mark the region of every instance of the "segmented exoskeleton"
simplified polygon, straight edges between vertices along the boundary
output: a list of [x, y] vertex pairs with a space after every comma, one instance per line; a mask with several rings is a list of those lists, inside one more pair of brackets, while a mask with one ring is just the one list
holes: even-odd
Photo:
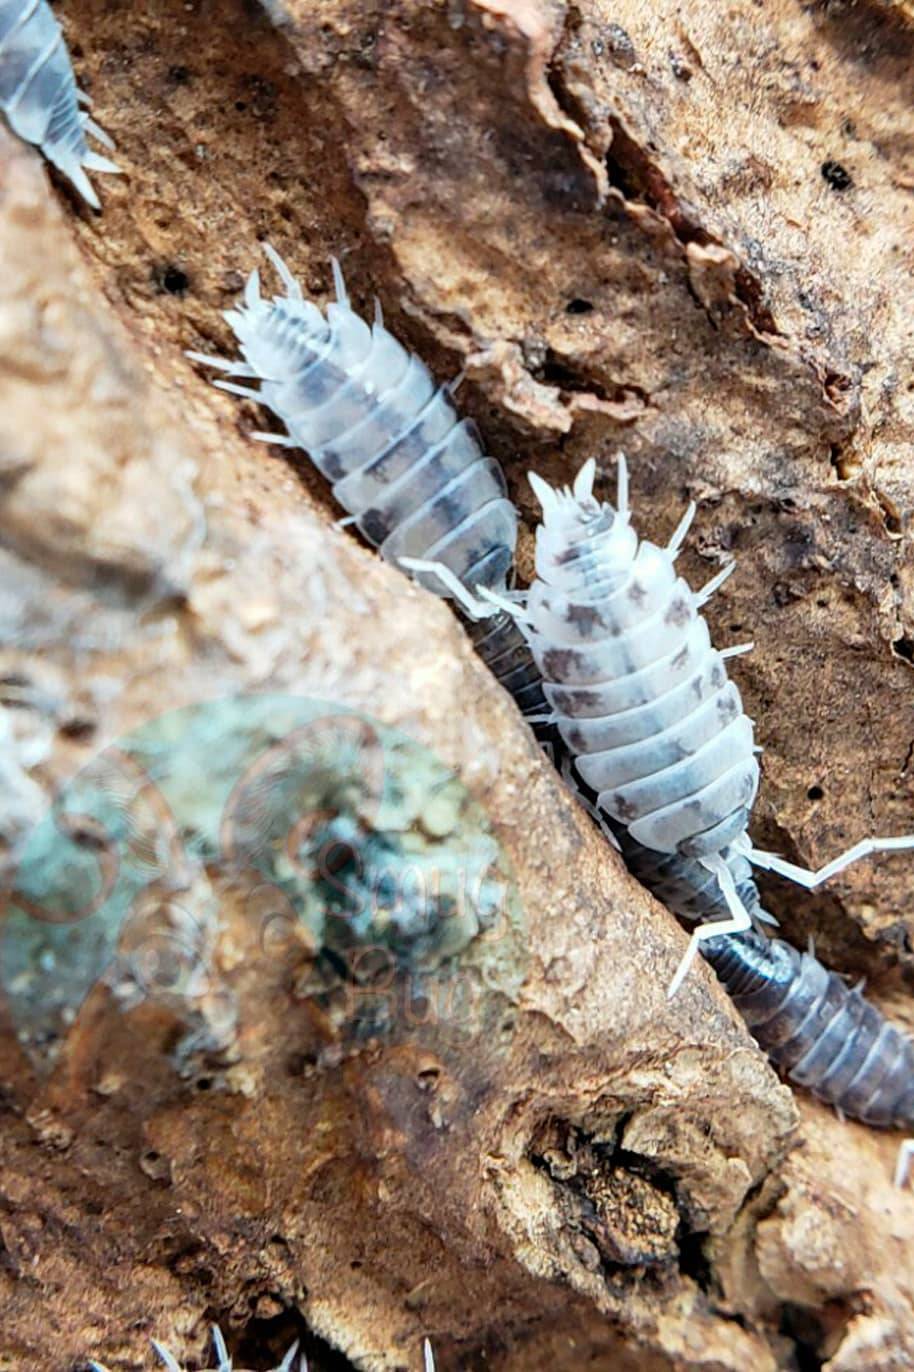
[[[240, 342], [242, 363], [191, 352], [191, 358], [221, 368], [228, 376], [261, 381], [259, 391], [224, 380], [215, 385], [262, 403], [283, 421], [288, 435], [259, 434], [265, 441], [305, 449], [365, 538], [392, 562], [410, 567], [411, 559], [429, 559], [444, 569], [445, 577], [426, 577], [429, 588], [447, 597], [469, 585], [503, 592], [513, 567], [518, 518], [498, 463], [485, 454], [475, 424], [456, 415], [451, 386], [437, 386], [425, 365], [385, 329], [379, 309], [371, 327], [351, 309], [338, 263], [333, 265], [338, 300], [327, 307], [326, 317], [309, 301], [279, 255], [268, 246], [265, 250], [286, 289], [286, 295], [264, 300], [256, 270], [248, 281], [242, 307], [224, 314]], [[537, 668], [511, 616], [504, 613], [470, 627], [478, 651], [529, 717], [545, 711]]]
[[90, 134], [105, 146], [113, 149], [113, 142], [80, 105], [89, 105], [89, 98], [77, 88], [61, 28], [46, 0], [0, 0], [0, 107], [13, 131], [26, 141], [40, 147], [45, 156], [66, 175], [89, 204], [100, 209], [99, 200], [85, 171], [118, 172], [116, 164], [89, 148], [86, 135]]
[[[791, 1078], [847, 1115], [874, 1126], [893, 1128], [914, 1127], [914, 1044], [862, 997], [860, 986], [852, 988], [837, 974], [827, 971], [811, 953], [801, 953], [782, 940], [768, 939], [751, 930], [743, 935], [707, 939], [702, 949], [762, 1048]], [[902, 1163], [909, 1150], [903, 1149]]]
[[[715, 653], [699, 608], [731, 569], [725, 569], [698, 596], [673, 572], [673, 561], [692, 517], [691, 508], [665, 551], [638, 540], [629, 527], [624, 459], [620, 459], [618, 510], [597, 503], [592, 496], [594, 465], [586, 464], [572, 491], [556, 492], [532, 476], [545, 519], [537, 534], [537, 579], [517, 612], [544, 680], [544, 694], [554, 710], [560, 733], [633, 874], [673, 912], [688, 920], [703, 919], [670, 990], [674, 991], [699, 942], [763, 1049], [795, 1080], [846, 1114], [877, 1126], [914, 1126], [914, 1045], [873, 1006], [815, 958], [747, 927], [750, 921], [771, 922], [760, 902], [751, 864], [768, 867], [811, 887], [867, 852], [911, 846], [913, 837], [865, 840], [815, 874], [752, 847], [745, 830], [758, 776], [750, 721], [743, 715], [738, 691], [727, 679], [722, 654]], [[896, 1179], [903, 1182], [914, 1142], [902, 1145]]]
[[[671, 854], [649, 849], [634, 839], [624, 825], [615, 822], [612, 832], [628, 869], [670, 911], [686, 921], [725, 918], [728, 907], [717, 876], [697, 859], [677, 853]], [[776, 923], [762, 908], [750, 861], [741, 852], [723, 851], [739, 899], [754, 922]]]
[[[761, 1048], [790, 1078], [845, 1115], [875, 1126], [914, 1128], [914, 1043], [863, 997], [861, 984], [851, 988], [841, 976], [826, 969], [811, 951], [800, 953], [787, 943], [752, 929], [740, 933], [716, 934], [710, 922], [701, 951], [722, 982]], [[612, 826], [628, 869], [665, 906], [686, 920], [727, 921], [730, 912], [716, 877], [693, 858], [657, 853], [638, 844], [621, 825]], [[740, 898], [754, 922], [774, 923], [762, 906], [749, 860], [739, 853], [727, 861]], [[903, 1144], [898, 1179], [903, 1181], [905, 1159], [914, 1150]]]
[[[746, 830], [759, 776], [751, 721], [744, 713], [737, 688], [728, 679], [724, 660], [752, 645], [715, 651], [701, 607], [734, 569], [731, 563], [696, 594], [675, 571], [674, 562], [695, 511], [691, 506], [665, 549], [640, 539], [630, 525], [625, 460], [620, 456], [617, 508], [593, 498], [594, 462], [585, 463], [572, 489], [554, 490], [533, 474], [530, 478], [544, 511], [536, 542], [536, 581], [507, 608], [517, 616], [543, 677], [543, 690], [579, 774], [597, 796], [597, 807], [628, 839], [628, 859], [639, 875], [675, 912], [690, 918], [725, 901], [730, 919], [698, 927], [669, 991], [673, 994], [703, 938], [746, 930], [760, 909], [748, 864], [769, 868], [812, 888], [867, 852], [913, 846], [914, 836], [865, 840], [814, 874], [752, 846]], [[505, 601], [483, 589], [488, 600]]]

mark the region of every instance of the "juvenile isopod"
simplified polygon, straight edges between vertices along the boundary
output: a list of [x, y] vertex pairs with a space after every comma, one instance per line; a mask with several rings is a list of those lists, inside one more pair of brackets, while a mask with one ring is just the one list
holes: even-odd
[[119, 169], [113, 161], [91, 150], [86, 139], [89, 133], [108, 149], [113, 149], [112, 141], [81, 106], [89, 106], [89, 97], [78, 89], [60, 25], [46, 0], [0, 0], [0, 107], [14, 133], [26, 141], [39, 147], [50, 162], [66, 175], [87, 202], [97, 210], [101, 205], [86, 171], [117, 173]]
[[[190, 352], [189, 357], [221, 370], [232, 379], [215, 382], [220, 388], [264, 404], [283, 422], [287, 435], [257, 434], [264, 441], [302, 449], [332, 485], [333, 494], [369, 543], [386, 559], [414, 571], [417, 560], [433, 562], [444, 573], [426, 578], [429, 588], [445, 596], [465, 596], [467, 585], [505, 593], [513, 567], [518, 519], [499, 464], [484, 452], [476, 425], [457, 416], [451, 385], [437, 386], [424, 362], [407, 351], [384, 326], [379, 307], [370, 326], [352, 310], [339, 264], [333, 262], [337, 299], [323, 312], [304, 298], [300, 287], [281, 257], [268, 245], [264, 248], [286, 291], [270, 300], [261, 295], [259, 273], [251, 273], [241, 306], [224, 314], [240, 343], [241, 362]], [[468, 626], [478, 652], [529, 718], [544, 712], [539, 673], [511, 615], [502, 613]], [[239, 379], [260, 382], [259, 389], [237, 384]]]

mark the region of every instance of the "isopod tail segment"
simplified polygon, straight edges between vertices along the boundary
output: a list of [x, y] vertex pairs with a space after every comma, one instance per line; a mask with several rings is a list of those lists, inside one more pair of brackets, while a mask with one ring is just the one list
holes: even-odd
[[0, 0], [0, 108], [14, 133], [27, 142], [39, 147], [44, 154], [72, 183], [93, 209], [100, 209], [100, 201], [86, 172], [118, 173], [121, 169], [110, 159], [90, 149], [86, 136], [90, 136], [110, 150], [114, 147], [110, 138], [88, 113], [89, 97], [77, 87], [62, 30], [47, 0]]
[[667, 990], [667, 998], [672, 1000], [681, 985], [703, 943], [712, 938], [732, 934], [740, 934], [753, 927], [750, 913], [740, 897], [728, 865], [722, 856], [716, 854], [699, 859], [702, 866], [716, 877], [730, 914], [730, 918], [699, 923], [692, 932], [686, 952], [681, 959]]
[[510, 613], [514, 619], [522, 620], [522, 613], [518, 608], [524, 592], [506, 591], [499, 593], [485, 587], [476, 587], [476, 593], [459, 580], [449, 568], [440, 562], [426, 559], [404, 556], [398, 559], [399, 566], [410, 572], [423, 573], [438, 580], [448, 595], [452, 597], [471, 621], [479, 621], [494, 617], [504, 612]]

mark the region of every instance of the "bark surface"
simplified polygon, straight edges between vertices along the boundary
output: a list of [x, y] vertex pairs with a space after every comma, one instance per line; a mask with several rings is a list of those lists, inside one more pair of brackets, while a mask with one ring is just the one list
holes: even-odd
[[[735, 553], [740, 567], [708, 608], [716, 643], [756, 642], [732, 667], [765, 748], [753, 838], [813, 867], [863, 836], [912, 830], [914, 579], [911, 558], [914, 266], [914, 14], [909, 3], [551, 4], [525, 0], [148, 4], [69, 0], [59, 7], [78, 73], [126, 175], [98, 180], [104, 214], [82, 208], [33, 153], [0, 128], [0, 821], [7, 895], [0, 925], [0, 1369], [78, 1372], [94, 1357], [115, 1372], [154, 1366], [150, 1336], [205, 1367], [211, 1320], [220, 1322], [241, 1367], [270, 1368], [301, 1333], [319, 1368], [418, 1372], [426, 1334], [442, 1371], [881, 1369], [914, 1364], [914, 1197], [891, 1188], [897, 1138], [846, 1123], [778, 1082], [705, 967], [664, 998], [687, 935], [633, 881], [565, 789], [447, 609], [356, 542], [305, 459], [254, 443], [263, 415], [207, 386], [182, 351], [232, 349], [223, 319], [268, 239], [322, 304], [336, 254], [361, 312], [379, 296], [389, 326], [444, 379], [465, 370], [460, 405], [478, 421], [524, 515], [520, 567], [528, 574], [536, 513], [525, 470], [565, 481], [593, 454], [609, 497], [618, 449], [628, 453], [637, 525], [662, 542], [691, 497], [700, 508], [681, 566], [696, 585]], [[893, 1019], [913, 1026], [912, 862], [903, 854], [856, 866], [813, 897], [771, 878], [762, 889], [788, 936], [854, 977]], [[440, 870], [454, 850], [481, 879], [467, 905], [398, 941], [382, 917], [364, 931], [338, 907], [341, 874]], [[303, 838], [334, 849], [326, 871], [300, 865]], [[361, 965], [368, 943], [388, 959]]]

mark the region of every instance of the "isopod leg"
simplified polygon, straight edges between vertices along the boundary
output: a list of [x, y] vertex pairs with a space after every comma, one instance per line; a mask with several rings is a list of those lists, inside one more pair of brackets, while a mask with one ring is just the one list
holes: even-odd
[[904, 1187], [907, 1182], [912, 1159], [914, 1159], [914, 1139], [909, 1138], [902, 1141], [899, 1148], [894, 1177], [894, 1185], [898, 1188]]
[[469, 589], [461, 583], [454, 573], [443, 563], [409, 557], [398, 558], [399, 565], [406, 570], [434, 575], [473, 620], [477, 620], [491, 617], [506, 606], [475, 597]]
[[[596, 805], [591, 802], [582, 794], [581, 789], [574, 776], [574, 761], [569, 753], [564, 753], [559, 768], [561, 778], [572, 795], [582, 806], [598, 826], [606, 839], [612, 847], [621, 853], [621, 846], [616, 834], [612, 831], [603, 814]], [[548, 723], [554, 722], [557, 716], [553, 715], [535, 717], [526, 717], [528, 724], [538, 719]]]
[[702, 865], [715, 874], [731, 915], [729, 920], [712, 921], [699, 925], [693, 932], [687, 949], [668, 988], [667, 998], [672, 999], [682, 983], [703, 941], [723, 935], [742, 933], [751, 927], [751, 916], [739, 896], [731, 873], [725, 862], [718, 854], [701, 859]]
[[[522, 603], [526, 593], [522, 591], [514, 591], [496, 592], [487, 587], [478, 587], [480, 594], [488, 604], [494, 607], [495, 611], [502, 611], [508, 614], [520, 625], [530, 623], [529, 617]], [[489, 614], [494, 612], [490, 609]]]
[[753, 848], [748, 849], [747, 856], [753, 865], [783, 876], [808, 889], [814, 889], [861, 858], [880, 852], [896, 851], [914, 847], [914, 834], [887, 838], [869, 838], [860, 841], [838, 857], [817, 870], [812, 871], [790, 862], [773, 853]]
[[151, 1340], [155, 1352], [168, 1372], [182, 1372], [181, 1368], [169, 1350], [155, 1340]]

